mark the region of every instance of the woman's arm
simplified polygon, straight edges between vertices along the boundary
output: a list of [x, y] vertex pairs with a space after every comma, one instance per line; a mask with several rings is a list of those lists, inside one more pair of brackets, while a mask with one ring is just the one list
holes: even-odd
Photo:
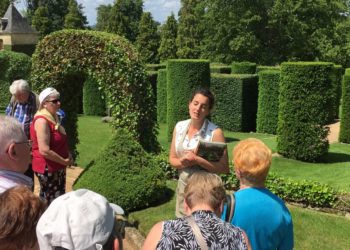
[[[214, 162], [208, 161], [205, 159], [199, 156], [195, 155], [195, 162], [202, 167], [211, 172], [219, 174], [224, 173], [229, 173], [229, 172], [227, 149], [224, 152], [223, 156], [221, 158], [218, 162]], [[212, 140], [214, 142], [225, 142], [225, 140], [223, 132], [220, 128], [218, 128], [214, 130], [214, 132]]]
[[146, 238], [143, 245], [142, 250], [155, 250], [158, 243], [161, 238], [162, 231], [163, 225], [162, 227], [163, 222], [159, 222], [153, 226]]
[[51, 160], [65, 166], [68, 166], [73, 164], [73, 162], [71, 158], [64, 158], [59, 155], [55, 152], [51, 150], [49, 145], [50, 143], [50, 131], [48, 122], [44, 119], [40, 118], [35, 121], [34, 127], [37, 135], [37, 136], [39, 151], [40, 154], [45, 158], [49, 160]]

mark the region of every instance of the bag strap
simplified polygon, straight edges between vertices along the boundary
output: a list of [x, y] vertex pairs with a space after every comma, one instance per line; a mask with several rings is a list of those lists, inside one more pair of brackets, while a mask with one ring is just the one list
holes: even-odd
[[201, 249], [202, 250], [208, 250], [208, 247], [204, 238], [203, 237], [197, 224], [192, 216], [189, 216], [185, 217], [186, 220], [192, 229], [193, 232], [195, 236], [196, 240], [198, 243]]
[[233, 192], [229, 195], [227, 195], [227, 207], [226, 212], [225, 221], [230, 223], [232, 220], [234, 214], [235, 206], [235, 199], [234, 192]]

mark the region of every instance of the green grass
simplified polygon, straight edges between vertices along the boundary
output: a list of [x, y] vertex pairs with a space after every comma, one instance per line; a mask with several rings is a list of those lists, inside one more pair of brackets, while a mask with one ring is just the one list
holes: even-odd
[[93, 116], [78, 116], [78, 129], [79, 139], [80, 143], [76, 146], [79, 153], [79, 156], [77, 160], [77, 165], [84, 168], [95, 158], [100, 151], [106, 144], [108, 142], [111, 135], [112, 129], [108, 123], [104, 123], [101, 121], [101, 117]]

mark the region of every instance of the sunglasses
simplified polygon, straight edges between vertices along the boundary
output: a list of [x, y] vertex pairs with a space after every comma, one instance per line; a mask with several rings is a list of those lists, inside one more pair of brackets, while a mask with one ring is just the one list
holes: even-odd
[[61, 101], [59, 100], [61, 99], [56, 99], [52, 100], [49, 100], [46, 102], [50, 102], [56, 104]]

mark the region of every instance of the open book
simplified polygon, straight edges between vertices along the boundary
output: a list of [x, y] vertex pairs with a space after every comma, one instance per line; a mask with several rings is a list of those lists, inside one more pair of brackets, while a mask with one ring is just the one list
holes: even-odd
[[203, 140], [199, 140], [199, 142], [197, 148], [196, 154], [201, 157], [209, 161], [215, 162], [220, 160], [223, 155], [224, 152], [227, 147], [227, 145], [226, 143], [218, 142], [208, 142]]

